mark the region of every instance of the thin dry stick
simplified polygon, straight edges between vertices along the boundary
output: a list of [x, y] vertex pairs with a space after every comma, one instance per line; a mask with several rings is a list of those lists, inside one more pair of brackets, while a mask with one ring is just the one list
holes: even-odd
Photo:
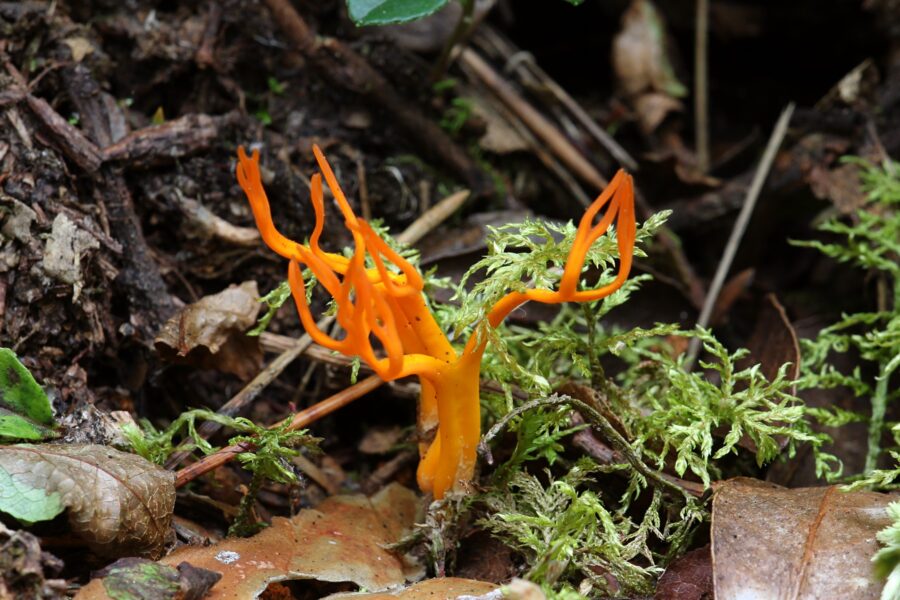
[[491, 102], [490, 107], [498, 113], [526, 142], [533, 152], [549, 171], [551, 171], [568, 190], [571, 195], [584, 207], [589, 206], [592, 200], [585, 192], [572, 173], [559, 162], [554, 155], [546, 150], [543, 143], [535, 137], [531, 130], [502, 103], [495, 98], [488, 98]]
[[[714, 307], [737, 250], [748, 224], [757, 200], [776, 154], [786, 133], [795, 104], [790, 103], [783, 111], [776, 124], [746, 196], [741, 212], [736, 220], [713, 280], [707, 293], [704, 305], [697, 323], [698, 327], [707, 327]], [[685, 369], [689, 371], [692, 367], [700, 348], [700, 340], [692, 337], [686, 354]]]
[[441, 162], [466, 181], [478, 196], [489, 190], [490, 180], [467, 153], [430, 119], [398, 93], [397, 89], [361, 55], [345, 44], [337, 40], [316, 34], [288, 0], [265, 0], [274, 21], [294, 48], [302, 54], [316, 71], [331, 83], [346, 91], [358, 94], [370, 103], [378, 106], [418, 145], [423, 153]]
[[[309, 335], [305, 334], [299, 339], [291, 342], [280, 348], [281, 354], [274, 360], [237, 394], [216, 412], [231, 416], [237, 414], [252, 401], [297, 358], [310, 350], [313, 344]], [[467, 190], [452, 195], [440, 202], [420, 217], [396, 237], [402, 243], [414, 243], [423, 237], [460, 207], [468, 196]], [[299, 413], [308, 416], [315, 407], [330, 407], [327, 412], [321, 413], [320, 417], [344, 404], [333, 405], [328, 402], [341, 396], [337, 394]], [[208, 420], [197, 431], [206, 440], [222, 427], [217, 423]], [[189, 454], [191, 447], [172, 456], [167, 463], [168, 468], [173, 468], [184, 460]], [[317, 324], [320, 329], [326, 329], [334, 321], [334, 317], [328, 316], [322, 318]], [[236, 453], [246, 451], [235, 446], [230, 448]], [[212, 468], [225, 463], [216, 463]], [[265, 332], [262, 337], [270, 337]], [[219, 451], [225, 452], [228, 448]]]
[[[346, 405], [381, 386], [384, 382], [379, 376], [373, 375], [294, 415], [290, 420], [288, 431], [293, 431], [300, 429]], [[253, 451], [255, 447], [253, 443], [243, 442], [219, 450], [180, 470], [176, 474], [175, 486], [180, 487], [200, 476], [232, 460], [241, 453]], [[286, 419], [269, 428], [281, 426]]]
[[706, 173], [710, 167], [710, 156], [708, 118], [708, 64], [707, 57], [709, 0], [697, 0], [695, 19], [695, 55], [694, 76], [695, 80], [694, 93], [695, 119], [695, 139], [698, 167], [701, 172]]
[[557, 127], [517, 93], [515, 89], [498, 74], [492, 67], [473, 50], [467, 48], [461, 52], [460, 61], [472, 73], [515, 114], [546, 144], [572, 172], [596, 189], [603, 189], [609, 183], [590, 162], [586, 160], [579, 150], [559, 131]]
[[[530, 53], [521, 51], [514, 52], [506, 40], [499, 37], [493, 41], [498, 50], [508, 55], [508, 68], [512, 68], [522, 79], [523, 83], [527, 83], [534, 87], [547, 89], [581, 126], [624, 167], [635, 172], [639, 170], [637, 162], [619, 143], [596, 123], [573, 97], [542, 69]], [[497, 36], [496, 32], [488, 31], [487, 35]]]
[[[304, 334], [281, 352], [279, 356], [268, 365], [232, 398], [218, 409], [216, 413], [228, 416], [233, 416], [237, 414], [259, 396], [262, 391], [283, 372], [285, 368], [305, 352], [312, 344], [312, 339], [308, 334]], [[203, 438], [208, 439], [223, 427], [218, 423], [211, 421], [205, 421], [198, 430], [198, 434]], [[166, 464], [167, 468], [173, 468], [184, 460], [191, 452], [193, 444], [170, 457]], [[329, 316], [321, 319], [317, 324], [320, 329], [328, 327], [334, 318]]]
[[422, 214], [397, 237], [398, 241], [408, 244], [414, 244], [420, 240], [459, 209], [463, 205], [470, 194], [469, 190], [461, 190], [441, 200]]

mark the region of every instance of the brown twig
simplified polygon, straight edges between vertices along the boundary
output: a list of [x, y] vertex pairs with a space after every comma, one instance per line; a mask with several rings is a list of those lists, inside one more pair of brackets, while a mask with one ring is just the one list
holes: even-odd
[[[234, 396], [217, 410], [217, 414], [228, 416], [235, 416], [256, 399], [263, 390], [283, 372], [285, 368], [310, 348], [312, 340], [308, 334], [304, 334], [300, 339], [296, 340], [291, 339], [291, 344], [282, 351], [277, 358], [270, 363]], [[211, 421], [205, 421], [198, 430], [198, 435], [204, 439], [208, 439], [222, 428], [221, 424]], [[167, 468], [173, 468], [184, 460], [193, 448], [192, 446], [172, 455], [167, 463]], [[333, 317], [324, 317], [318, 323], [319, 328], [327, 328], [333, 320]]]
[[695, 50], [694, 73], [695, 140], [698, 170], [703, 173], [707, 173], [710, 167], [710, 151], [708, 113], [708, 62], [707, 58], [708, 38], [709, 0], [697, 0], [695, 16]]
[[547, 150], [542, 142], [536, 138], [529, 128], [502, 103], [498, 99], [486, 97], [492, 104], [487, 107], [494, 110], [523, 138], [531, 150], [550, 172], [554, 174], [567, 189], [573, 198], [582, 206], [586, 207], [590, 204], [591, 199], [568, 169], [561, 164], [552, 153]]
[[375, 469], [371, 474], [361, 485], [361, 490], [366, 494], [373, 494], [387, 484], [400, 470], [416, 461], [418, 457], [418, 453], [413, 450], [402, 450], [389, 460], [385, 462]]
[[288, 0], [265, 0], [273, 18], [293, 45], [323, 77], [340, 88], [365, 97], [384, 110], [405, 133], [418, 144], [422, 152], [445, 165], [465, 181], [476, 196], [488, 195], [492, 189], [488, 177], [461, 148], [449, 138], [445, 132], [397, 93], [394, 87], [360, 55], [344, 44], [337, 40], [316, 35]]
[[460, 56], [460, 62], [530, 128], [538, 138], [542, 140], [571, 171], [594, 188], [598, 190], [605, 188], [608, 182], [600, 173], [560, 131], [557, 127], [517, 93], [515, 89], [504, 79], [483, 59], [472, 49], [464, 49]]
[[[288, 431], [293, 431], [304, 428], [313, 422], [350, 403], [382, 385], [383, 381], [380, 377], [373, 375], [294, 415], [290, 420]], [[251, 452], [256, 448], [252, 443], [245, 442], [223, 448], [176, 472], [175, 487], [181, 487], [200, 476], [229, 462], [243, 452]], [[271, 427], [274, 428], [283, 425], [288, 418]]]
[[106, 162], [122, 162], [131, 168], [138, 167], [154, 166], [162, 162], [170, 162], [176, 159], [207, 148], [222, 136], [222, 129], [237, 122], [241, 116], [236, 112], [231, 112], [222, 116], [211, 116], [203, 114], [191, 114], [132, 132], [102, 149], [102, 159]]
[[424, 237], [458, 210], [469, 197], [469, 190], [460, 190], [441, 200], [422, 214], [396, 238], [406, 244], [414, 244]]
[[638, 171], [639, 166], [636, 160], [611, 136], [594, 121], [574, 98], [542, 69], [530, 53], [520, 51], [505, 37], [488, 25], [483, 25], [480, 29], [480, 34], [475, 38], [476, 43], [481, 42], [480, 47], [490, 46], [507, 61], [507, 68], [517, 74], [525, 86], [548, 91], [563, 108], [617, 161], [626, 168], [634, 172]]
[[217, 238], [233, 245], [246, 247], [255, 246], [262, 240], [257, 228], [236, 226], [211, 211], [198, 201], [192, 198], [186, 197], [178, 187], [172, 187], [168, 195], [192, 224], [209, 237]]
[[[717, 299], [748, 224], [757, 200], [773, 163], [776, 153], [784, 138], [794, 109], [794, 104], [790, 103], [782, 112], [774, 128], [748, 191], [741, 211], [736, 220], [706, 297], [703, 307], [697, 322], [698, 327], [707, 327]], [[691, 369], [700, 349], [700, 339], [695, 337], [690, 340], [684, 364], [687, 370]]]
[[554, 395], [552, 397], [538, 399], [519, 406], [505, 415], [483, 436], [479, 446], [479, 453], [486, 457], [489, 465], [492, 461], [488, 443], [504, 429], [512, 419], [524, 413], [541, 407], [567, 405], [578, 411], [602, 436], [612, 447], [619, 457], [650, 482], [660, 487], [677, 493], [688, 499], [696, 495], [695, 486], [685, 486], [683, 481], [653, 469], [644, 463], [628, 442], [602, 414], [593, 407], [581, 400], [567, 396]]

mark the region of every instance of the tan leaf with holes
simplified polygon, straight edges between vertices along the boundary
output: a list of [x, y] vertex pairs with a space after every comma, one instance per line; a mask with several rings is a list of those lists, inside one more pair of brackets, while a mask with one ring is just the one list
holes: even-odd
[[[434, 578], [425, 580], [401, 589], [378, 593], [357, 593], [347, 594], [341, 593], [327, 596], [325, 600], [352, 600], [356, 599], [375, 600], [433, 600], [445, 598], [457, 598], [461, 596], [480, 597], [495, 591], [500, 587], [498, 584], [468, 579], [449, 577], [445, 578]], [[498, 599], [506, 596], [497, 595]]]
[[9, 474], [18, 487], [42, 490], [47, 494], [58, 494], [72, 529], [97, 553], [111, 557], [140, 555], [159, 556], [169, 536], [171, 519], [175, 500], [174, 474], [159, 467], [138, 456], [99, 445], [24, 445], [0, 446], [0, 468]]
[[208, 547], [188, 547], [180, 548], [159, 562], [174, 566], [185, 561], [196, 567], [222, 573], [222, 580], [208, 592], [207, 600], [244, 600], [257, 597], [273, 582], [295, 579], [311, 579], [330, 582], [352, 582], [368, 590], [381, 590], [401, 585], [420, 570], [413, 572], [400, 555], [385, 548], [402, 538], [413, 527], [419, 502], [415, 493], [397, 484], [392, 484], [371, 498], [360, 495], [330, 497], [314, 509], [303, 510], [292, 519], [275, 517], [270, 527], [251, 537], [227, 539]]

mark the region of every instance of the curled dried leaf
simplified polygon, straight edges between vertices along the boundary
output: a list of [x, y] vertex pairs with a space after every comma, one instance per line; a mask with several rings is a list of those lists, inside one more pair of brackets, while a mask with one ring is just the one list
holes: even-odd
[[262, 358], [258, 338], [244, 335], [254, 325], [261, 308], [256, 281], [247, 281], [238, 286], [233, 285], [219, 293], [207, 296], [181, 310], [165, 324], [155, 340], [156, 350], [167, 360], [195, 365], [204, 368], [212, 368], [231, 373], [243, 379], [253, 376], [259, 369]]

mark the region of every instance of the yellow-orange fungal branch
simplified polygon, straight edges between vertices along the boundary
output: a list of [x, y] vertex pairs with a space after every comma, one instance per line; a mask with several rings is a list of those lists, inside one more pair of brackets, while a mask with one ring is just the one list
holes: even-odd
[[[257, 150], [249, 158], [242, 147], [238, 150], [237, 180], [247, 196], [263, 240], [273, 251], [289, 260], [288, 281], [304, 328], [316, 343], [346, 355], [358, 356], [386, 381], [416, 374], [421, 382], [418, 425], [426, 438], [420, 442], [421, 459], [417, 475], [420, 487], [440, 499], [450, 490], [467, 484], [474, 475], [477, 445], [480, 438], [480, 365], [487, 341], [473, 335], [462, 354], [456, 352], [428, 309], [422, 294], [424, 283], [416, 268], [382, 240], [366, 221], [356, 216], [339, 186], [332, 169], [317, 146], [312, 147], [321, 172], [312, 177], [310, 186], [315, 222], [309, 245], [299, 244], [280, 235], [272, 221], [269, 203], [261, 182]], [[580, 223], [557, 290], [534, 289], [506, 294], [488, 313], [488, 325], [495, 327], [518, 306], [530, 300], [545, 303], [580, 302], [601, 299], [622, 286], [631, 268], [636, 231], [632, 177], [620, 170], [607, 188], [586, 211]], [[593, 290], [577, 290], [589, 247], [610, 228], [615, 221], [620, 261], [618, 274], [613, 282]], [[324, 205], [323, 176], [355, 241], [351, 258], [323, 251], [319, 244], [324, 227]], [[309, 270], [337, 304], [336, 320], [345, 333], [339, 340], [319, 330], [306, 298], [303, 265]], [[377, 340], [385, 357], [379, 357], [372, 339]], [[599, 211], [609, 206], [596, 225], [592, 224]], [[366, 256], [375, 266], [366, 268]]]

